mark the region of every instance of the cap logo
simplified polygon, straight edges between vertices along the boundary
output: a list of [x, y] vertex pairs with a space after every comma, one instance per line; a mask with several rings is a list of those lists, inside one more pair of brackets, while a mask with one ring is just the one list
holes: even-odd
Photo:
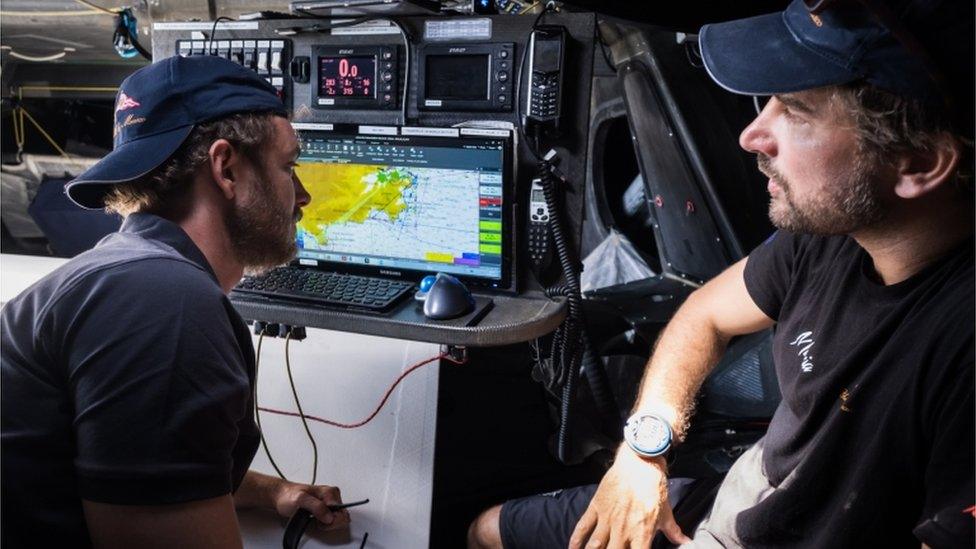
[[821, 18], [817, 15], [812, 13], [809, 13], [810, 17], [814, 24], [818, 28], [823, 26], [823, 22]]
[[142, 123], [146, 121], [146, 117], [137, 117], [132, 114], [128, 114], [122, 123], [115, 123], [113, 130], [113, 139], [117, 136], [120, 131], [126, 127], [133, 125]]
[[138, 102], [128, 96], [123, 92], [121, 92], [116, 106], [116, 113], [132, 108], [140, 106]]
[[123, 122], [121, 127], [126, 127], [132, 125], [140, 123], [145, 122], [146, 118], [144, 117], [137, 117], [132, 114], [128, 114]]

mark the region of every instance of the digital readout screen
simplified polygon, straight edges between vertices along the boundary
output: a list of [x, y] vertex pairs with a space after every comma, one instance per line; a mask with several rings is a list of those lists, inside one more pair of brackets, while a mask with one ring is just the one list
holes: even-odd
[[336, 57], [319, 57], [319, 96], [330, 97], [355, 98], [375, 98], [376, 56], [338, 56]]
[[489, 55], [427, 55], [426, 60], [426, 99], [467, 100], [484, 100], [489, 98]]

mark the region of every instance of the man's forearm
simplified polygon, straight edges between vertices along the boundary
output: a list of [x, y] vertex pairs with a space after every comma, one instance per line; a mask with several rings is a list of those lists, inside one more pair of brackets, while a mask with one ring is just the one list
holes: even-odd
[[702, 303], [703, 297], [697, 292], [691, 295], [671, 320], [658, 340], [644, 375], [634, 411], [652, 411], [662, 415], [672, 424], [675, 440], [682, 440], [687, 430], [688, 420], [693, 411], [694, 399], [703, 381], [721, 357], [728, 343], [729, 338], [722, 336], [708, 320], [704, 312], [706, 304]]
[[251, 470], [248, 470], [238, 490], [233, 495], [235, 507], [240, 508], [256, 507], [274, 509], [275, 496], [282, 483], [280, 479]]

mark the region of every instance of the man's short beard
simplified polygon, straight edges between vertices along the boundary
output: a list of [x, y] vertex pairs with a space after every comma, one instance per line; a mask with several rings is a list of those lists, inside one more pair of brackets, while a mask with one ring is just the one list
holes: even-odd
[[883, 221], [887, 212], [874, 176], [877, 163], [867, 159], [860, 153], [848, 181], [834, 187], [829, 193], [809, 198], [802, 204], [797, 204], [793, 195], [791, 183], [781, 174], [772, 167], [769, 157], [760, 153], [758, 159], [759, 170], [772, 179], [782, 189], [782, 195], [777, 199], [771, 197], [769, 215], [771, 222], [777, 227], [791, 232], [824, 235], [848, 234]]
[[295, 219], [298, 215], [281, 204], [261, 174], [260, 178], [255, 181], [256, 191], [248, 202], [233, 207], [226, 216], [225, 222], [229, 231], [233, 250], [237, 258], [244, 266], [245, 273], [250, 275], [259, 274], [290, 261], [294, 257], [297, 250], [295, 239]]

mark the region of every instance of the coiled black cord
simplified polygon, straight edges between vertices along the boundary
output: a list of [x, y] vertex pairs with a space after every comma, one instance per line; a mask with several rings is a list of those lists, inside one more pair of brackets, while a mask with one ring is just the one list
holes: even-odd
[[565, 288], [563, 292], [567, 299], [569, 309], [567, 319], [554, 337], [553, 354], [551, 358], [556, 373], [553, 385], [562, 388], [560, 412], [560, 422], [557, 439], [557, 458], [564, 463], [569, 463], [568, 449], [571, 427], [573, 403], [578, 381], [584, 346], [580, 342], [583, 335], [583, 315], [579, 276], [575, 257], [564, 232], [556, 195], [556, 180], [551, 162], [545, 157], [539, 162], [537, 175], [540, 181], [550, 216], [550, 223], [556, 254], [560, 263], [565, 281]]
[[602, 418], [603, 427], [606, 432], [618, 432], [622, 427], [623, 419], [615, 397], [612, 391], [609, 378], [603, 361], [596, 355], [588, 335], [584, 335], [583, 370], [595, 403]]
[[[610, 380], [604, 363], [595, 352], [591, 341], [584, 328], [582, 332], [582, 341], [584, 346], [583, 355], [582, 371], [585, 376], [597, 408], [602, 418], [603, 429], [608, 433], [617, 432], [621, 428], [623, 419], [616, 399], [611, 388]], [[570, 291], [566, 285], [559, 285], [546, 288], [544, 293], [549, 297], [563, 297], [568, 296]], [[557, 339], [554, 335], [553, 341], [555, 349]], [[557, 342], [562, 345], [561, 336]], [[556, 332], [560, 336], [562, 332]]]

